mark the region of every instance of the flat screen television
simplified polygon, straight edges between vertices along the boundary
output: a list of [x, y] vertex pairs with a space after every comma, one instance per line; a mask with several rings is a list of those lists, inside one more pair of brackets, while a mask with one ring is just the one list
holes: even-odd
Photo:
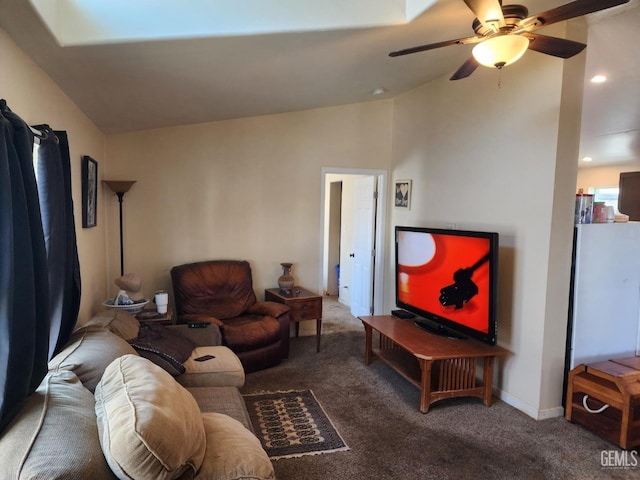
[[499, 233], [414, 227], [395, 226], [396, 303], [399, 308], [416, 315], [416, 325], [432, 332], [454, 338], [473, 338], [494, 346], [497, 340], [497, 284]]

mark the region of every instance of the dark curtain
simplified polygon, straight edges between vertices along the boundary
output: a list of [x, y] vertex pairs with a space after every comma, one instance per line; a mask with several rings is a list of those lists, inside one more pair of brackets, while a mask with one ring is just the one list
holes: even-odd
[[23, 399], [35, 390], [47, 372], [49, 334], [49, 296], [46, 251], [37, 189], [33, 166], [33, 135], [28, 125], [11, 111], [4, 100], [0, 100], [0, 322], [0, 432], [15, 414]]
[[49, 358], [59, 351], [69, 338], [77, 319], [80, 301], [80, 281], [71, 190], [70, 160], [66, 132], [62, 131], [55, 132], [47, 125], [37, 125], [32, 128], [39, 131], [34, 161], [46, 249], [49, 286], [49, 321], [50, 325], [49, 346]]
[[[61, 350], [70, 338], [78, 318], [81, 296], [81, 281], [79, 260], [78, 256], [71, 182], [71, 166], [68, 139], [65, 131], [54, 131], [59, 141], [59, 147], [64, 185], [64, 196], [65, 224], [63, 233], [65, 238], [64, 245], [64, 252], [65, 260], [64, 267], [61, 277], [64, 282], [62, 312], [60, 326], [55, 344], [50, 341], [50, 358]], [[55, 346], [52, 352], [51, 346]], [[52, 334], [52, 338], [56, 335]]]
[[[71, 187], [71, 169], [67, 136], [65, 131], [54, 132], [47, 124], [33, 127], [37, 134], [9, 108], [4, 100], [0, 100], [0, 251], [2, 256], [0, 266], [0, 432], [17, 412], [23, 400], [36, 389], [47, 371], [47, 362], [67, 342], [76, 323], [79, 309], [81, 288]], [[37, 146], [34, 153], [34, 139]]]

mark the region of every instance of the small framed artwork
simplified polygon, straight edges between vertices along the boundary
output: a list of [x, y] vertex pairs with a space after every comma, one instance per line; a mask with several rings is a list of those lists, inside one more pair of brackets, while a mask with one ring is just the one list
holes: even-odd
[[398, 208], [410, 209], [411, 198], [412, 180], [395, 180], [395, 195], [394, 206]]
[[97, 197], [98, 175], [98, 166], [97, 161], [88, 156], [83, 156], [81, 165], [82, 185], [82, 225], [84, 229], [97, 226]]

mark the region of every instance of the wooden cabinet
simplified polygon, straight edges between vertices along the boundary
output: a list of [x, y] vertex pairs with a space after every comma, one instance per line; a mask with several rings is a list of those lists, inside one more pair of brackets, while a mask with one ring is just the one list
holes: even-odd
[[289, 313], [291, 321], [296, 322], [321, 318], [322, 316], [322, 302], [305, 300], [300, 302], [290, 302], [289, 305], [291, 309]]
[[[471, 339], [461, 340], [445, 338], [427, 332], [414, 325], [413, 321], [399, 319], [393, 316], [359, 316], [365, 329], [365, 363], [370, 364], [374, 354], [420, 389], [420, 412], [427, 413], [431, 404], [437, 401], [454, 397], [469, 396], [481, 398], [486, 406], [490, 406], [492, 402], [492, 387], [494, 358], [509, 353], [500, 347], [487, 345]], [[483, 362], [482, 381], [477, 380], [478, 361]], [[378, 346], [374, 348], [373, 335], [374, 330], [379, 333]]]
[[321, 326], [322, 322], [322, 297], [302, 287], [293, 287], [289, 293], [277, 288], [265, 289], [265, 301], [272, 301], [285, 304], [290, 307], [289, 316], [291, 322], [295, 323], [295, 328], [296, 336], [299, 336], [299, 322], [309, 320], [316, 320], [316, 337], [317, 351], [320, 351]]
[[582, 364], [571, 370], [569, 374], [565, 416], [571, 422], [580, 425], [625, 449], [630, 449], [640, 446], [640, 356], [618, 359], [586, 365]]
[[620, 174], [619, 187], [618, 210], [622, 213], [629, 215], [629, 221], [640, 221], [640, 172], [626, 172]]

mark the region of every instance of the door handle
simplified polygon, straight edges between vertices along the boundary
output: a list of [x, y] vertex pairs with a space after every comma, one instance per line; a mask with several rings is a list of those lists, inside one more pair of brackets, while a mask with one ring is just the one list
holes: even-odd
[[355, 256], [355, 254], [354, 253], [350, 253], [349, 256], [349, 257], [354, 258]]

